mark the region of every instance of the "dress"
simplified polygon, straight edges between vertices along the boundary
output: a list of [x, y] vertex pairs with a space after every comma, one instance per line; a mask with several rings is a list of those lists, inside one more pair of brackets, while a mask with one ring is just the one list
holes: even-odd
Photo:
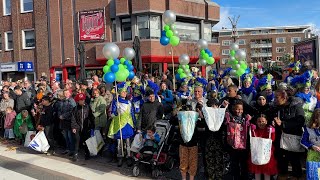
[[[261, 174], [274, 175], [278, 173], [277, 166], [277, 162], [274, 156], [274, 146], [272, 146], [271, 153], [271, 157], [269, 163], [264, 165], [256, 165], [252, 163], [251, 158], [251, 152], [248, 159], [248, 168], [250, 173]], [[257, 129], [252, 128], [252, 135], [253, 137], [255, 133], [255, 137], [269, 138], [269, 131], [271, 126], [264, 129], [255, 128]], [[271, 130], [272, 128], [271, 138], [273, 142], [275, 139], [275, 130], [272, 126]], [[254, 130], [254, 134], [253, 132]]]

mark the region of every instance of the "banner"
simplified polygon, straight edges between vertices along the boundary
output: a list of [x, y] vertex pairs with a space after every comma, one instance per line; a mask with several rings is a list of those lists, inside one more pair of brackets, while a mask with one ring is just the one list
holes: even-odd
[[315, 64], [313, 65], [316, 66], [316, 51], [315, 40], [309, 40], [307, 41], [303, 41], [298, 43], [294, 45], [294, 55], [295, 61], [300, 60], [302, 64], [307, 61], [311, 61]]
[[85, 11], [79, 12], [79, 37], [80, 41], [95, 41], [104, 40], [105, 38], [105, 13], [103, 9], [99, 10]]

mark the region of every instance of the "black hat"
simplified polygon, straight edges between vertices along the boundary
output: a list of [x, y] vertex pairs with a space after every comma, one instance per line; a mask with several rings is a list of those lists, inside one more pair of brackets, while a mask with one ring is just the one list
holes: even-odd
[[80, 85], [83, 85], [88, 86], [88, 81], [86, 80], [84, 80], [80, 82]]

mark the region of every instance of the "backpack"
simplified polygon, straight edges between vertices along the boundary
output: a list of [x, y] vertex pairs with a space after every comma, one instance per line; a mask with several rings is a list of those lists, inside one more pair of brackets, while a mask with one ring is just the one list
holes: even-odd
[[250, 118], [248, 117], [246, 117], [244, 123], [240, 124], [233, 121], [233, 120], [234, 119], [230, 120], [230, 115], [227, 111], [225, 115], [226, 120], [227, 130], [227, 143], [234, 149], [246, 149], [247, 137], [248, 128], [250, 124], [250, 122], [249, 124]]

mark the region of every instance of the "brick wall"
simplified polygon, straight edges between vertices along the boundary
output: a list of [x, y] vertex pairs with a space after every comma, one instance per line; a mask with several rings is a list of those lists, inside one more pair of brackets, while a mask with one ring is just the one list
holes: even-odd
[[198, 3], [190, 1], [182, 0], [171, 0], [169, 4], [169, 9], [175, 12], [177, 15], [181, 16], [188, 16], [197, 17], [203, 19], [205, 18], [205, 4], [203, 1], [202, 3], [198, 2]]

